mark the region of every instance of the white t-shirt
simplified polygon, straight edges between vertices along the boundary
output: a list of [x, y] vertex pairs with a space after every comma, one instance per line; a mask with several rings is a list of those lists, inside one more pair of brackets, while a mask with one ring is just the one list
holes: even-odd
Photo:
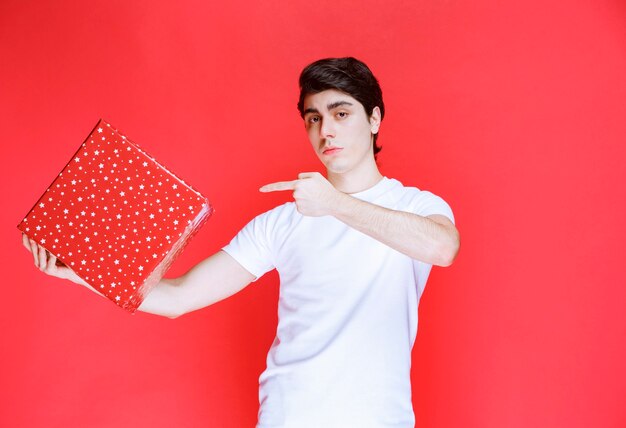
[[[412, 259], [341, 222], [332, 216], [317, 217], [303, 216], [298, 212], [294, 203], [290, 202], [257, 216], [223, 249], [257, 278], [276, 267], [280, 277], [277, 334], [267, 356], [267, 367], [260, 377], [258, 428], [346, 428], [413, 427], [415, 422], [411, 399], [410, 369], [412, 348], [416, 337], [418, 303], [432, 266]], [[454, 221], [451, 209], [443, 199], [429, 192], [403, 186], [398, 180], [385, 178], [371, 188], [350, 196], [391, 209], [410, 212], [423, 216], [442, 214]]]

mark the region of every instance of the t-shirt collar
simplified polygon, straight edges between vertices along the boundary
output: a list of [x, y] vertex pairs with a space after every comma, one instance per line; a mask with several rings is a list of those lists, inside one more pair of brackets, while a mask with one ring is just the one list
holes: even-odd
[[393, 184], [393, 180], [391, 180], [385, 176], [383, 176], [382, 179], [373, 186], [365, 190], [358, 192], [349, 194], [358, 199], [366, 201], [372, 201], [376, 199], [388, 190]]

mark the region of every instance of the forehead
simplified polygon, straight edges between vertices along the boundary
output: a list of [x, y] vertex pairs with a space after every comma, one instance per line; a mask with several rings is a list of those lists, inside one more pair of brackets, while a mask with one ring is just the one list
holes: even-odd
[[337, 103], [343, 101], [349, 102], [354, 107], [362, 106], [360, 102], [348, 94], [335, 89], [329, 89], [313, 94], [309, 94], [305, 96], [303, 104], [304, 110], [310, 109], [314, 109], [318, 111], [327, 110], [329, 106]]

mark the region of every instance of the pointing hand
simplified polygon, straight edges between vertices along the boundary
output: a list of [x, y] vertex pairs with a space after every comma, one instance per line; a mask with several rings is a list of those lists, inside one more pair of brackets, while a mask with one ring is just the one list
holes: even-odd
[[331, 183], [319, 173], [315, 172], [300, 173], [297, 180], [277, 182], [263, 186], [259, 189], [262, 192], [271, 192], [278, 191], [293, 190], [293, 195], [298, 211], [302, 214], [308, 216], [318, 216], [331, 215], [343, 194], [339, 191], [335, 189]]

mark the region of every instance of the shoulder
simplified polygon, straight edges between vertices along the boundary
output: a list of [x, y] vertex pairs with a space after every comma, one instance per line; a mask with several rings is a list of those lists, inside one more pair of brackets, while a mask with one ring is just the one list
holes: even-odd
[[427, 198], [434, 194], [428, 191], [419, 188], [414, 186], [406, 186], [398, 180], [393, 178], [388, 178], [386, 185], [386, 191], [385, 193], [401, 203], [407, 203], [412, 200], [418, 198]]
[[302, 216], [297, 210], [294, 202], [287, 202], [260, 214], [255, 217], [248, 223], [247, 228], [254, 227], [258, 228], [261, 227], [266, 230], [271, 230], [284, 225], [291, 223], [295, 217]]
[[251, 219], [236, 235], [231, 242], [226, 248], [230, 250], [232, 247], [243, 248], [247, 248], [251, 247], [268, 249], [275, 240], [288, 228], [293, 216], [293, 211], [297, 213], [294, 202], [290, 202], [281, 205], [260, 214]]
[[406, 186], [396, 179], [389, 179], [394, 183], [389, 192], [394, 193], [394, 197], [398, 202], [398, 209], [409, 211], [422, 216], [438, 215], [444, 215], [454, 222], [454, 217], [450, 205], [439, 195], [431, 191], [412, 186]]
[[300, 213], [298, 213], [295, 203], [292, 201], [280, 205], [273, 208], [260, 214], [256, 218], [264, 218], [268, 219], [277, 220], [288, 218]]

